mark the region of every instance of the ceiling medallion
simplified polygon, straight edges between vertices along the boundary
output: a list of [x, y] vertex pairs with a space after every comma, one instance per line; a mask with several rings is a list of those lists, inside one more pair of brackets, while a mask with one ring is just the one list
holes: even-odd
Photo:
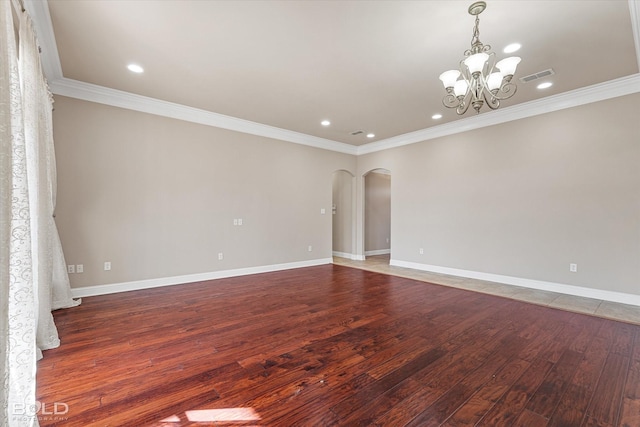
[[512, 81], [517, 65], [521, 61], [521, 57], [509, 57], [496, 63], [495, 53], [491, 51], [491, 46], [482, 44], [479, 39], [479, 15], [486, 9], [486, 4], [483, 0], [472, 4], [468, 10], [469, 14], [476, 17], [470, 49], [464, 52], [465, 59], [461, 60], [459, 70], [450, 70], [441, 74], [439, 78], [443, 83], [447, 93], [443, 99], [443, 104], [447, 107], [456, 109], [457, 114], [461, 115], [465, 114], [471, 104], [478, 114], [485, 103], [492, 109], [497, 109], [500, 105], [500, 101], [512, 97], [518, 88]]

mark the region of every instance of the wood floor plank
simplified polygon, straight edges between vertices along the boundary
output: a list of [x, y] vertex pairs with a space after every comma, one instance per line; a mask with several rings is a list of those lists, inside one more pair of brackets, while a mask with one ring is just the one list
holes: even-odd
[[[438, 418], [446, 419], [448, 415], [432, 413], [431, 406], [450, 390], [458, 399], [457, 392], [468, 393], [469, 386], [463, 385], [457, 389], [453, 388], [471, 373], [476, 371], [486, 361], [488, 357], [495, 353], [494, 346], [507, 336], [511, 338], [516, 338], [514, 333], [507, 329], [501, 331], [501, 335], [493, 341], [484, 342], [477, 340], [472, 340], [469, 346], [464, 351], [460, 348], [454, 352], [449, 352], [435, 364], [427, 369], [415, 374], [412, 378], [423, 385], [418, 391], [397, 404], [386, 413], [375, 420], [375, 425], [420, 425], [424, 423], [423, 418], [428, 419], [433, 415]], [[441, 403], [445, 406], [449, 403], [446, 400]]]
[[514, 425], [514, 423], [532, 395], [547, 374], [553, 368], [553, 363], [543, 358], [538, 358], [529, 367], [516, 381], [501, 398], [485, 415], [477, 424], [479, 426], [509, 426]]
[[566, 350], [533, 395], [526, 406], [527, 410], [533, 413], [540, 415], [546, 419], [550, 418], [555, 409], [568, 386], [583, 357], [583, 354], [570, 350]]
[[533, 427], [543, 427], [547, 426], [548, 419], [543, 416], [539, 414], [526, 409], [520, 415], [516, 421], [515, 420], [514, 426]]
[[640, 327], [479, 293], [333, 265], [313, 267], [85, 298], [81, 306], [54, 312], [62, 345], [47, 352], [37, 365], [37, 399], [45, 404], [66, 403], [70, 411], [60, 420], [40, 414], [40, 426], [282, 426], [343, 426], [348, 425], [421, 426], [517, 426], [638, 426], [640, 385]]
[[630, 356], [633, 345], [634, 328], [629, 324], [618, 322], [616, 325], [614, 332], [614, 336], [611, 351], [616, 354], [619, 354], [625, 356]]
[[597, 336], [593, 340], [585, 352], [582, 360], [579, 364], [573, 377], [565, 393], [560, 400], [557, 407], [550, 420], [549, 427], [557, 427], [581, 425], [585, 417], [586, 410], [591, 400], [599, 378], [601, 374], [608, 355], [609, 346], [609, 342], [601, 336]]
[[630, 364], [629, 372], [625, 386], [622, 410], [620, 418], [620, 425], [625, 427], [640, 426], [640, 332], [636, 330]]
[[[481, 317], [470, 317], [471, 322], [462, 322], [445, 329], [440, 328], [441, 333], [437, 336], [432, 334], [429, 340], [440, 344], [438, 348], [426, 347], [420, 347], [423, 353], [420, 357], [406, 359], [406, 354], [380, 364], [380, 368], [368, 373], [381, 382], [350, 397], [332, 409], [335, 412], [344, 417], [349, 413], [353, 412], [372, 415], [385, 406], [375, 401], [375, 408], [368, 408], [369, 403], [380, 397], [385, 390], [394, 389], [392, 399], [396, 399], [398, 394], [409, 393], [405, 388], [407, 384], [411, 387], [412, 381], [401, 385], [408, 377], [413, 376], [418, 379], [420, 384], [425, 384], [429, 377], [435, 377], [440, 370], [445, 370], [447, 365], [452, 363], [453, 355], [460, 359], [460, 354], [456, 355], [454, 350], [469, 344], [480, 331], [487, 331], [488, 326], [494, 324], [497, 320], [507, 318], [512, 311], [505, 309], [490, 316], [492, 320], [487, 320], [488, 314], [485, 314], [483, 321], [478, 321]], [[492, 328], [490, 336], [499, 330]], [[447, 354], [452, 356], [448, 358], [440, 357]], [[428, 353], [424, 353], [428, 348], [432, 348]], [[395, 391], [395, 387], [400, 385], [399, 389]], [[501, 333], [509, 333], [506, 329]], [[397, 360], [405, 360], [398, 364]], [[426, 376], [420, 373], [426, 371]], [[516, 306], [510, 309], [515, 310]], [[481, 347], [476, 348], [480, 351]]]
[[530, 367], [530, 363], [520, 358], [513, 358], [497, 372], [490, 382], [485, 384], [464, 403], [452, 413], [452, 415], [441, 425], [449, 427], [461, 427], [475, 425], [494, 405], [523, 373]]
[[496, 346], [495, 351], [489, 354], [478, 368], [461, 378], [459, 382], [450, 387], [442, 388], [446, 391], [442, 394], [424, 411], [410, 422], [407, 426], [418, 426], [434, 424], [440, 425], [467, 402], [480, 388], [489, 383], [502, 368], [513, 356], [521, 346], [523, 339], [518, 337], [515, 333], [507, 338], [500, 341], [500, 345]]
[[609, 353], [593, 395], [591, 403], [587, 409], [587, 415], [598, 422], [608, 425], [617, 425], [622, 403], [623, 388], [628, 375], [629, 365], [629, 358], [616, 353]]

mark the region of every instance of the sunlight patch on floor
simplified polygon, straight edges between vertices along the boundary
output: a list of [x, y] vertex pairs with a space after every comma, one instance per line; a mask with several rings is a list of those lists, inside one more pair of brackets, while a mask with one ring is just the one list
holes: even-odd
[[225, 422], [234, 421], [256, 421], [261, 419], [259, 415], [251, 408], [223, 408], [221, 409], [216, 409], [196, 410], [186, 411], [185, 413], [189, 421], [196, 422], [213, 422], [217, 421], [220, 422], [227, 421]]
[[[236, 422], [248, 422], [261, 420], [260, 415], [252, 408], [238, 407], [236, 408], [223, 408], [215, 409], [193, 410], [186, 411], [184, 414], [189, 422], [194, 422], [210, 423], [213, 422]], [[174, 414], [160, 421], [162, 423], [179, 423], [183, 420], [179, 416]]]

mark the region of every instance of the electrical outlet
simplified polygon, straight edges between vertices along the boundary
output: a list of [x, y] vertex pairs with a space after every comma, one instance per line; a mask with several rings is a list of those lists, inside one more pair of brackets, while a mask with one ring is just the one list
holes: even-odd
[[419, 249], [419, 254], [423, 255], [424, 253], [424, 249], [422, 248]]
[[241, 219], [238, 219], [238, 225], [241, 226], [243, 225], [243, 219], [239, 218]]
[[308, 252], [311, 252], [312, 251], [312, 247], [310, 244], [308, 247]]
[[104, 262], [104, 270], [106, 271], [110, 271], [111, 269], [111, 262]]
[[326, 212], [325, 208], [321, 208], [320, 212], [322, 215], [326, 214]]
[[236, 226], [238, 225], [238, 219], [233, 219], [233, 225]]
[[79, 264], [77, 265], [76, 266], [76, 273], [83, 273], [83, 264]]
[[569, 268], [570, 272], [577, 272], [577, 264], [573, 263], [571, 263]]
[[75, 273], [75, 265], [68, 265], [67, 267], [67, 271], [70, 275], [71, 274]]
[[223, 260], [223, 253], [218, 253], [218, 260]]

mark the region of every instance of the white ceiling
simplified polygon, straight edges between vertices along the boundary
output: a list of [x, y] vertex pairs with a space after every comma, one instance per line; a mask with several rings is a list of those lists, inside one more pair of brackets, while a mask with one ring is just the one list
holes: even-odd
[[[222, 122], [243, 123], [251, 134], [271, 129], [284, 135], [282, 139], [302, 139], [332, 148], [393, 141], [406, 134], [440, 129], [450, 132], [473, 119], [463, 119], [442, 105], [443, 87], [437, 76], [442, 72], [456, 67], [470, 43], [474, 19], [466, 11], [472, 1], [251, 1], [51, 0], [26, 2], [34, 19], [43, 50], [44, 67], [55, 93], [153, 112], [152, 104], [172, 107], [175, 117], [201, 115], [196, 121], [217, 125]], [[488, 1], [487, 9], [480, 16], [480, 40], [492, 46], [499, 59], [508, 56], [501, 50], [512, 41], [523, 44], [517, 55], [523, 57], [515, 78], [553, 67], [552, 88], [538, 91], [534, 83], [520, 84], [515, 97], [503, 103], [503, 107], [535, 105], [539, 113], [546, 111], [544, 101], [579, 92], [583, 88], [622, 79], [622, 93], [639, 92], [640, 12], [637, 0], [535, 0]], [[146, 71], [138, 76], [125, 68], [132, 62], [142, 65]], [[375, 133], [375, 139], [349, 135], [355, 129]], [[499, 117], [500, 110], [481, 112], [483, 118]], [[322, 119], [331, 119], [331, 127], [320, 126]], [[430, 119], [435, 112], [445, 117], [437, 121]]]

